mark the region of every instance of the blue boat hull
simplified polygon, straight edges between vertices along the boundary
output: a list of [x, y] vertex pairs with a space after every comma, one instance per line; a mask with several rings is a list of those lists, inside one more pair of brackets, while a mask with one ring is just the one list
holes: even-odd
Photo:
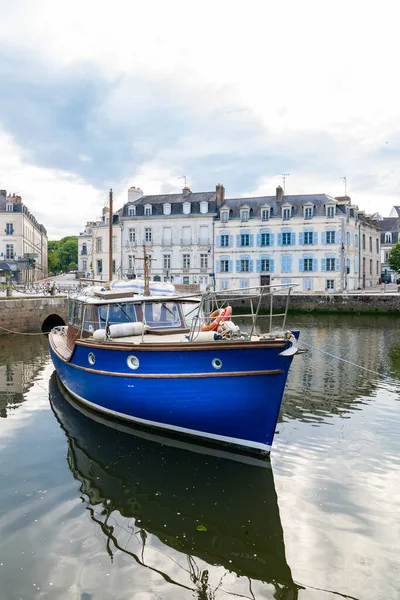
[[[77, 345], [69, 362], [62, 359], [53, 349], [50, 336], [50, 349], [53, 362], [62, 383], [75, 398], [92, 408], [117, 417], [164, 429], [250, 449], [269, 451], [272, 443], [288, 372], [293, 356], [279, 356], [284, 348], [221, 349], [192, 351], [181, 348], [177, 351], [129, 349], [108, 349], [97, 346], [93, 349], [88, 345]], [[140, 370], [133, 372], [127, 365], [127, 359], [134, 353], [140, 364]], [[218, 373], [212, 366], [212, 362], [216, 357], [223, 363]], [[88, 364], [88, 356], [91, 351], [95, 354], [95, 365]]]

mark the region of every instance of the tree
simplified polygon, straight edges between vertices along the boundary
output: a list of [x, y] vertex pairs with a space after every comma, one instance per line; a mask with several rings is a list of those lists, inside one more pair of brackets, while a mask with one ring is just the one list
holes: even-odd
[[[78, 260], [78, 241], [76, 236], [67, 236], [57, 241], [53, 240], [48, 242], [48, 267], [51, 272], [75, 270]], [[69, 267], [73, 262], [73, 268]]]
[[399, 273], [400, 271], [400, 242], [398, 242], [391, 250], [388, 259], [388, 263], [390, 267], [395, 273]]

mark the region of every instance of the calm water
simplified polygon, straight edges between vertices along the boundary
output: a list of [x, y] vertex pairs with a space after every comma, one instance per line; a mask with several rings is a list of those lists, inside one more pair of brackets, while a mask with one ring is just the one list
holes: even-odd
[[[45, 339], [30, 337], [0, 337], [0, 600], [38, 599], [77, 600], [221, 599], [234, 598], [295, 600], [353, 598], [365, 600], [400, 599], [399, 567], [400, 551], [400, 385], [314, 351], [294, 359], [270, 460], [263, 468], [168, 445], [149, 435], [135, 436], [88, 418], [69, 403], [57, 386]], [[400, 320], [395, 318], [295, 317], [288, 324], [302, 328], [302, 339], [312, 345], [395, 378], [400, 378]]]

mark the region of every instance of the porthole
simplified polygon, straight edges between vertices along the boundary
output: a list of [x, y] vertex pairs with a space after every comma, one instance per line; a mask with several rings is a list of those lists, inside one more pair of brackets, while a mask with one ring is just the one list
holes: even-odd
[[130, 369], [135, 370], [139, 368], [139, 360], [136, 356], [130, 355], [132, 356], [128, 356], [127, 360], [127, 364]]
[[88, 361], [90, 365], [94, 365], [95, 363], [95, 356], [91, 351], [88, 355]]
[[222, 361], [220, 359], [216, 358], [212, 360], [212, 366], [216, 369], [218, 370], [221, 369], [222, 365]]

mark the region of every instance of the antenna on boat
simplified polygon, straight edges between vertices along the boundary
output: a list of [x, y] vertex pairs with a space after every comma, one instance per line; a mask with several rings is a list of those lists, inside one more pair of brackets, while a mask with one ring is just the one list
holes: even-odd
[[113, 268], [112, 270], [113, 262], [112, 250], [113, 232], [113, 193], [110, 187], [109, 198], [109, 281], [112, 281], [113, 277]]

